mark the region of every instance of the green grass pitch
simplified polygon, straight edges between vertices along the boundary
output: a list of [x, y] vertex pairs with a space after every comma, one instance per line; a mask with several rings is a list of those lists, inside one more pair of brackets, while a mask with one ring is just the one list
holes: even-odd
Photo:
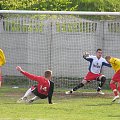
[[109, 95], [108, 92], [110, 91], [106, 91], [104, 92], [108, 94], [102, 96], [95, 93], [83, 93], [83, 91], [74, 95], [66, 95], [63, 93], [58, 93], [60, 94], [55, 93], [53, 97], [53, 100], [55, 104], [49, 104], [47, 103], [47, 99], [43, 100], [39, 100], [31, 104], [20, 103], [22, 104], [16, 103], [16, 102], [24, 93], [27, 89], [18, 88], [18, 89], [7, 87], [3, 87], [1, 88], [0, 89], [0, 120], [119, 120], [120, 118], [120, 104], [116, 103], [118, 102], [117, 100], [115, 103], [111, 103], [113, 96]]

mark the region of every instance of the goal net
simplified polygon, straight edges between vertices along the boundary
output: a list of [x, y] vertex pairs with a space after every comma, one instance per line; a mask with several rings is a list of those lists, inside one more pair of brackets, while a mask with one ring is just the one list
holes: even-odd
[[[20, 65], [24, 70], [37, 75], [42, 75], [46, 69], [51, 69], [53, 72], [53, 80], [55, 83], [55, 87], [59, 89], [59, 88], [66, 89], [72, 88], [80, 82], [86, 74], [88, 70], [89, 63], [83, 59], [83, 52], [87, 51], [91, 54], [95, 55], [96, 48], [103, 48], [103, 56], [110, 55], [116, 57], [120, 57], [120, 13], [114, 12], [116, 13], [110, 12], [80, 12], [46, 11], [10, 11], [4, 10], [0, 12], [0, 48], [5, 52], [6, 60], [7, 61], [6, 65], [2, 67], [2, 71], [4, 83], [12, 85], [19, 85], [23, 83], [25, 84], [23, 75], [16, 71], [16, 66]], [[108, 80], [104, 87], [108, 85], [110, 79], [113, 74], [113, 70], [109, 68], [103, 68], [102, 73], [106, 76]], [[98, 83], [94, 82], [83, 88], [96, 88]], [[31, 81], [27, 80], [26, 85], [35, 84]]]

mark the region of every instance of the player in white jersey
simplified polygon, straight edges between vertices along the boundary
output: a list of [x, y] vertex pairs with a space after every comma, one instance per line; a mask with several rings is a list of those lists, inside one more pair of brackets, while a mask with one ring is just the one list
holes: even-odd
[[101, 88], [105, 82], [106, 81], [106, 77], [102, 74], [101, 73], [102, 67], [105, 66], [111, 67], [111, 66], [102, 56], [102, 49], [97, 49], [96, 54], [96, 56], [90, 55], [88, 54], [90, 53], [85, 52], [85, 54], [83, 56], [84, 59], [90, 62], [89, 69], [89, 71], [80, 84], [79, 84], [71, 90], [66, 92], [66, 94], [70, 94], [82, 87], [87, 83], [88, 83], [93, 80], [95, 80], [99, 81], [99, 85], [97, 89], [97, 92], [100, 94], [104, 94], [101, 90]]

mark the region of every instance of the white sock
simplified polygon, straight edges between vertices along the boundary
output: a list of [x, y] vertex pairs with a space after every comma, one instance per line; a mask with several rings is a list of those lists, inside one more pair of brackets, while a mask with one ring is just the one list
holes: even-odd
[[26, 92], [24, 96], [23, 95], [22, 99], [26, 97], [26, 98], [31, 95], [33, 94], [31, 88], [29, 88]]
[[37, 96], [34, 97], [30, 100], [33, 100], [34, 101], [39, 99], [39, 97]]

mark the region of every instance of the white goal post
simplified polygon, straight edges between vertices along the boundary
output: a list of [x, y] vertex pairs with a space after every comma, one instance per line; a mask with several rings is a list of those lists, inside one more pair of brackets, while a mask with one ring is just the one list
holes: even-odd
[[107, 16], [105, 15], [119, 16], [120, 14], [120, 12], [93, 12], [85, 11], [87, 12], [83, 11], [32, 11], [28, 10], [30, 11], [26, 10], [0, 10], [0, 13], [4, 14], [2, 13], [13, 14], [46, 14], [57, 15], [61, 14], [59, 15], [72, 15], [70, 14], [75, 15], [98, 15], [96, 16], [100, 15], [104, 15]]
[[[70, 88], [79, 83], [88, 71], [88, 63], [82, 57], [83, 51], [88, 51], [89, 53], [94, 55], [97, 48], [103, 48], [103, 56], [107, 55], [111, 55], [116, 57], [120, 57], [120, 12], [94, 12], [72, 11], [35, 11], [13, 10], [0, 10], [0, 48], [4, 50], [6, 56], [7, 62], [3, 68], [3, 72], [4, 78], [7, 76], [21, 76], [15, 69], [16, 66], [19, 65], [25, 70], [31, 73], [39, 75], [43, 75], [43, 72], [47, 69], [51, 69], [54, 75], [53, 79], [55, 83], [58, 88]], [[114, 71], [108, 68], [104, 68], [102, 72], [105, 74], [108, 79], [110, 79]], [[96, 88], [96, 83], [92, 85], [91, 84], [91, 88]]]

